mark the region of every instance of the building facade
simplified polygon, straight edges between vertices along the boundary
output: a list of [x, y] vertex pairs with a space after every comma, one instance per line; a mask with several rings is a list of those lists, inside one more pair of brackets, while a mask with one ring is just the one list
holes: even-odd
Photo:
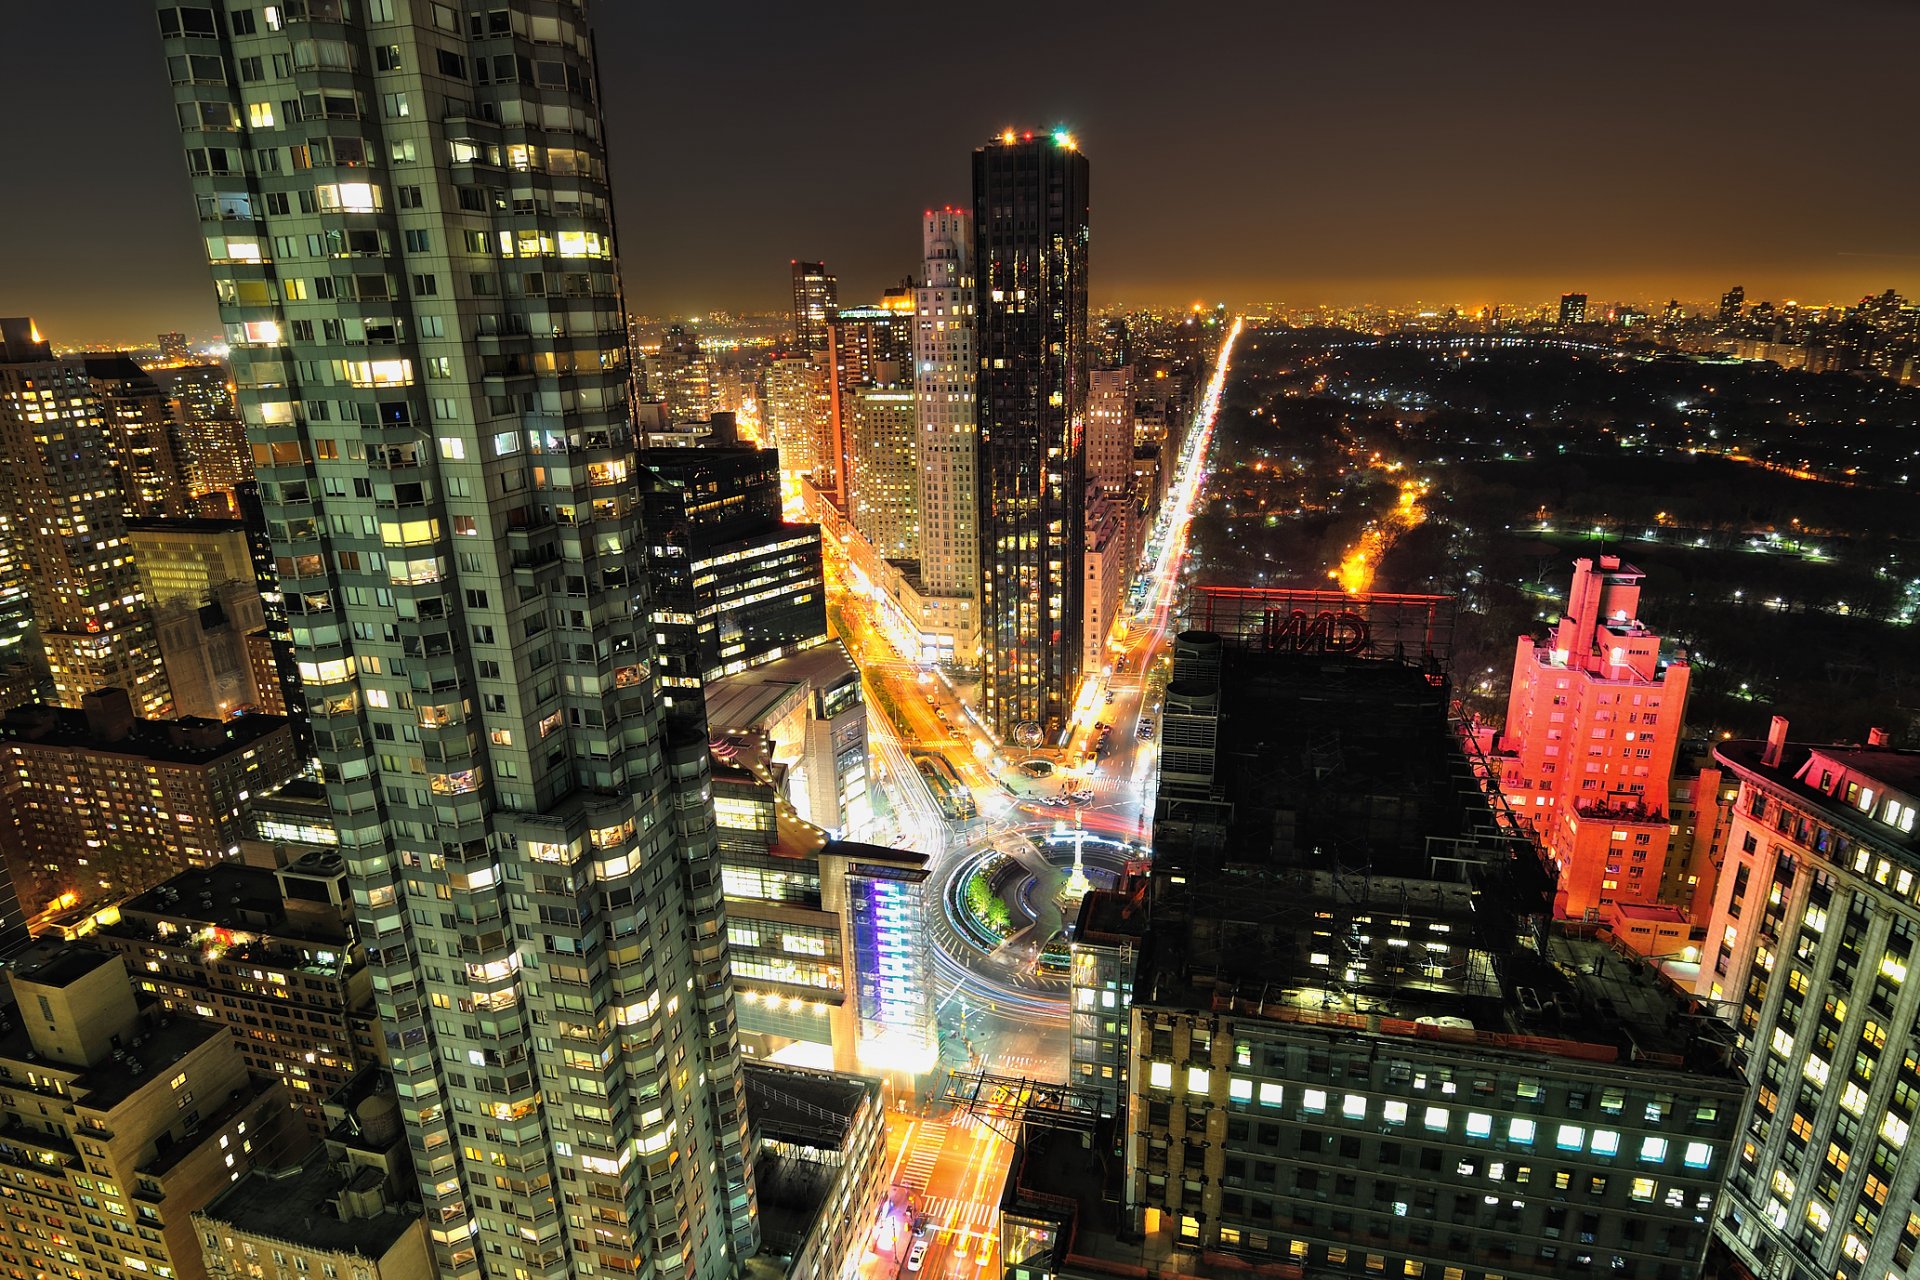
[[853, 463], [847, 477], [846, 491], [848, 516], [882, 558], [919, 564], [921, 557], [921, 531], [918, 507], [919, 489], [919, 440], [916, 398], [911, 386], [900, 381], [898, 366], [884, 369], [884, 379], [855, 388], [848, 394], [852, 406], [850, 451]]
[[10, 828], [4, 851], [23, 905], [31, 914], [70, 894], [79, 902], [97, 902], [145, 890], [188, 868], [208, 866], [235, 855], [248, 828], [248, 798], [292, 778], [300, 766], [286, 720], [262, 714], [224, 721], [189, 718], [163, 721], [137, 720], [123, 690], [105, 690], [89, 695], [81, 712], [41, 706], [16, 709], [0, 721], [0, 796]]
[[1503, 789], [1518, 814], [1533, 828], [1560, 881], [1554, 911], [1563, 918], [1594, 919], [1609, 905], [1658, 901], [1672, 832], [1667, 812], [1677, 752], [1682, 737], [1690, 668], [1661, 654], [1661, 637], [1637, 618], [1642, 573], [1613, 556], [1577, 560], [1566, 609], [1545, 646], [1526, 636], [1518, 641], [1505, 728], [1497, 743]]
[[832, 398], [829, 386], [830, 366], [823, 356], [775, 358], [766, 372], [766, 423], [785, 469], [805, 475], [812, 475], [830, 454]]
[[29, 318], [0, 319], [0, 453], [9, 464], [0, 470], [0, 511], [5, 511], [9, 571], [23, 579], [56, 702], [74, 708], [89, 691], [110, 687], [126, 688], [142, 716], [163, 716], [172, 704], [148, 606], [123, 525], [125, 507], [115, 468], [108, 411], [83, 369], [57, 358]]
[[1101, 493], [1111, 496], [1125, 495], [1132, 489], [1135, 433], [1135, 373], [1131, 366], [1090, 370], [1087, 418], [1087, 472], [1089, 483], [1097, 485]]
[[644, 521], [653, 578], [652, 620], [661, 642], [661, 679], [670, 689], [697, 690], [701, 684], [816, 646], [827, 639], [823, 558], [818, 525], [786, 523], [782, 512], [779, 453], [735, 444], [649, 449], [640, 456], [648, 481]]
[[365, 953], [350, 929], [352, 902], [338, 854], [321, 854], [282, 869], [228, 862], [180, 874], [120, 905], [118, 920], [101, 926], [89, 938], [124, 957], [138, 990], [179, 1015], [211, 1019], [229, 1026], [251, 1072], [284, 1083], [295, 1116], [317, 1140], [331, 1127], [323, 1105], [363, 1067], [377, 1067], [384, 1061]]
[[1920, 1096], [1920, 983], [1908, 979], [1920, 926], [1920, 843], [1914, 835], [1920, 804], [1920, 753], [1891, 749], [1878, 731], [1865, 747], [1790, 743], [1786, 720], [1776, 717], [1766, 742], [1721, 742], [1713, 754], [1738, 786], [1698, 986], [1738, 1029], [1750, 1082], [1717, 1234], [1740, 1266], [1754, 1276], [1892, 1278], [1912, 1274], [1920, 1247], [1920, 1154], [1908, 1148]]
[[255, 1166], [274, 1166], [303, 1148], [290, 1129], [284, 1086], [248, 1072], [225, 1027], [200, 1019], [169, 1018], [137, 1003], [120, 957], [95, 949], [42, 942], [18, 959], [9, 974], [16, 1006], [0, 1039], [0, 1160], [22, 1174], [3, 1189], [10, 1212], [0, 1216], [0, 1262], [23, 1273], [105, 1280], [145, 1274], [167, 1280], [206, 1280], [194, 1214]]
[[107, 443], [112, 457], [128, 515], [179, 516], [190, 513], [192, 499], [184, 452], [168, 397], [158, 383], [124, 352], [105, 355], [84, 355], [77, 359], [103, 408], [107, 425]]
[[976, 618], [979, 580], [977, 469], [978, 428], [977, 417], [976, 307], [972, 216], [969, 210], [949, 208], [926, 213], [923, 225], [922, 284], [917, 288], [913, 377], [920, 431], [918, 503], [921, 529], [921, 581], [928, 595], [964, 602], [959, 609]]
[[825, 352], [829, 344], [829, 326], [836, 320], [838, 313], [837, 278], [826, 271], [824, 262], [791, 262], [795, 347], [802, 352]]
[[1017, 136], [1011, 131], [973, 153], [973, 182], [977, 322], [978, 514], [984, 719], [1003, 740], [1012, 740], [1021, 726], [1034, 726], [1049, 740], [1067, 725], [1081, 676], [1083, 574], [1080, 551], [1085, 499], [1085, 416], [1088, 376], [1088, 162], [1068, 135]]
[[551, 1280], [588, 1274], [720, 1276], [754, 1251], [756, 1220], [703, 734], [667, 719], [673, 694], [659, 689], [647, 570], [597, 69], [584, 5], [511, 0], [484, 11], [379, 2], [363, 5], [159, 7], [165, 59], [296, 651], [383, 1028], [439, 1276]]

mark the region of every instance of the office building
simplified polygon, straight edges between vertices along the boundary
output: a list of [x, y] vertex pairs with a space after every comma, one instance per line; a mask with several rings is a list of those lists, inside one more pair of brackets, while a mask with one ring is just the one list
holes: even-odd
[[207, 601], [216, 587], [237, 580], [256, 586], [256, 568], [247, 526], [240, 520], [204, 519], [131, 519], [126, 520], [127, 535], [142, 587], [151, 605], [157, 608], [181, 599], [195, 605]]
[[936, 628], [953, 638], [943, 646], [943, 660], [972, 668], [978, 661], [979, 540], [978, 536], [976, 310], [972, 216], [967, 209], [928, 210], [923, 225], [922, 282], [915, 293], [914, 386], [919, 427], [920, 583], [936, 617]]
[[746, 1065], [747, 1103], [757, 1140], [754, 1165], [763, 1190], [763, 1245], [757, 1262], [778, 1267], [786, 1280], [835, 1280], [854, 1272], [863, 1261], [887, 1190], [887, 1146], [881, 1081], [872, 1077], [754, 1063]]
[[846, 1070], [924, 1071], [933, 1067], [936, 1053], [930, 962], [922, 930], [924, 885], [929, 875], [927, 855], [834, 839], [801, 818], [782, 792], [779, 767], [765, 739], [730, 736], [716, 740], [713, 782], [742, 1045], [752, 1057]]
[[1579, 293], [1566, 293], [1561, 296], [1559, 307], [1559, 324], [1562, 328], [1584, 324], [1587, 318], [1588, 295]]
[[56, 701], [75, 708], [89, 691], [112, 686], [127, 689], [142, 716], [164, 715], [172, 703], [146, 602], [123, 525], [124, 501], [115, 471], [108, 410], [81, 366], [54, 358], [50, 345], [28, 318], [0, 319], [0, 458], [0, 510], [5, 512], [11, 571], [23, 576]]
[[88, 696], [82, 711], [40, 706], [18, 708], [0, 720], [0, 815], [9, 823], [7, 840], [0, 840], [23, 906], [32, 914], [71, 893], [71, 903], [109, 901], [153, 886], [186, 869], [211, 865], [236, 854], [248, 823], [248, 798], [290, 779], [299, 769], [292, 736], [282, 718], [257, 714], [224, 721], [190, 718], [161, 721], [137, 719], [123, 690], [102, 690]]
[[0, 1033], [0, 1158], [19, 1174], [7, 1200], [13, 1211], [0, 1216], [0, 1262], [24, 1275], [63, 1276], [75, 1280], [123, 1280], [130, 1275], [206, 1280], [194, 1215], [237, 1179], [298, 1154], [304, 1144], [290, 1130], [284, 1086], [249, 1073], [226, 1028], [207, 1020], [176, 1017], [137, 1001], [121, 957], [89, 947], [40, 942], [17, 960], [9, 975], [15, 1005]]
[[84, 355], [76, 358], [105, 413], [107, 446], [111, 454], [128, 516], [177, 516], [187, 514], [191, 505], [189, 478], [170, 402], [160, 385], [124, 352], [105, 355]]
[[901, 382], [902, 368], [890, 365], [880, 368], [873, 382], [851, 390], [850, 452], [853, 462], [846, 481], [846, 508], [851, 520], [883, 559], [920, 564], [921, 542], [918, 503], [920, 485], [919, 448], [916, 396], [910, 383]]
[[764, 741], [776, 775], [784, 781], [783, 794], [804, 820], [840, 839], [864, 832], [871, 820], [867, 717], [860, 672], [842, 644], [834, 641], [706, 683], [705, 697], [708, 726], [714, 735]]
[[384, 1062], [365, 951], [351, 932], [352, 904], [339, 854], [322, 851], [280, 868], [229, 861], [181, 873], [119, 905], [118, 920], [100, 925], [89, 940], [124, 957], [138, 990], [179, 1015], [217, 1020], [230, 1028], [251, 1072], [284, 1083], [295, 1117], [318, 1139], [330, 1126], [322, 1105], [361, 1069]]
[[[1450, 722], [1442, 653], [1394, 655], [1378, 609], [1358, 597], [1356, 612], [1372, 630], [1371, 651], [1348, 656], [1289, 646], [1254, 606], [1227, 618], [1229, 599], [1209, 602], [1221, 631], [1180, 635], [1168, 694], [1167, 769], [1148, 893], [1091, 895], [1082, 909], [1090, 957], [1073, 968], [1075, 1021], [1126, 1016], [1121, 1193], [1135, 1264], [1162, 1270], [1183, 1252], [1214, 1272], [1265, 1264], [1327, 1275], [1542, 1277], [1587, 1273], [1678, 1279], [1696, 1274], [1733, 1144], [1733, 1117], [1743, 1087], [1726, 1042], [1701, 1034], [1702, 1012], [1615, 940], [1551, 924], [1549, 880], [1471, 777]], [[1047, 1208], [1030, 1192], [1054, 1189], [1032, 1169], [1003, 1221], [1003, 1240], [1039, 1223], [1075, 1229], [1079, 1209]], [[1077, 1073], [1101, 1089], [1099, 1044], [1074, 1054]], [[1086, 1231], [1074, 1248], [1091, 1256], [1120, 1246]], [[1131, 1001], [1105, 984], [1125, 981], [1132, 964]]]
[[415, 1192], [413, 1166], [391, 1080], [384, 1072], [365, 1071], [325, 1102], [326, 1137], [301, 1164], [252, 1172], [192, 1217], [201, 1240], [209, 1280], [257, 1280], [256, 1274], [307, 1280], [434, 1280], [436, 1274]]
[[824, 263], [793, 260], [792, 265], [794, 345], [802, 353], [827, 351], [829, 346], [829, 326], [836, 320], [838, 313], [837, 278], [826, 272]]
[[1671, 835], [1667, 809], [1686, 708], [1689, 665], [1661, 655], [1661, 637], [1640, 621], [1637, 612], [1643, 573], [1614, 556], [1576, 559], [1567, 607], [1546, 644], [1527, 636], [1519, 638], [1504, 730], [1497, 741], [1502, 790], [1536, 835], [1559, 880], [1554, 911], [1562, 918], [1597, 919], [1612, 904], [1658, 902]]
[[1736, 1135], [1736, 1156], [1715, 1228], [1738, 1266], [1754, 1276], [1902, 1277], [1913, 1273], [1920, 1244], [1920, 1153], [1908, 1148], [1920, 1092], [1920, 1042], [1910, 1030], [1920, 1016], [1920, 983], [1908, 978], [1920, 925], [1920, 848], [1914, 832], [1920, 805], [1920, 752], [1893, 749], [1878, 729], [1864, 746], [1791, 743], [1786, 719], [1775, 717], [1767, 740], [1720, 742], [1713, 755], [1738, 786], [1699, 978], [1700, 993], [1712, 999], [1740, 1034], [1750, 1086]]
[[316, 742], [369, 965], [438, 1275], [448, 1280], [557, 1280], [585, 1273], [723, 1275], [755, 1250], [755, 1208], [702, 734], [667, 722], [657, 674], [627, 377], [629, 364], [593, 44], [581, 7], [506, 0], [482, 12], [441, 5], [162, 6], [159, 17], [190, 176], [232, 359]]
[[220, 720], [249, 709], [267, 712], [284, 705], [278, 682], [270, 674], [267, 685], [260, 686], [251, 636], [265, 633], [264, 605], [251, 580], [228, 581], [209, 591], [203, 604], [176, 599], [155, 610], [156, 633], [174, 701], [174, 715]]
[[653, 576], [652, 623], [661, 640], [661, 682], [671, 689], [695, 690], [702, 683], [824, 643], [827, 637], [823, 559], [818, 525], [786, 523], [782, 513], [779, 453], [723, 442], [698, 447], [646, 449], [639, 458], [646, 475], [644, 525]]
[[1126, 495], [1131, 489], [1133, 473], [1135, 426], [1135, 372], [1130, 366], [1090, 370], [1087, 416], [1087, 472], [1089, 483], [1097, 485], [1101, 493], [1116, 497]]
[[1088, 160], [1067, 134], [1017, 136], [1010, 131], [973, 153], [973, 183], [977, 317], [978, 515], [984, 719], [1000, 738], [1011, 741], [1020, 726], [1034, 726], [1049, 741], [1064, 731], [1081, 677], [1086, 402], [1088, 379], [1087, 289]]

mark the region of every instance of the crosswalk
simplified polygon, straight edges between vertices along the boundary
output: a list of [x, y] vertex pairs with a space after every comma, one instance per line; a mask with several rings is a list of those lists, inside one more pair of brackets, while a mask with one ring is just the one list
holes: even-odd
[[949, 1130], [946, 1124], [929, 1123], [920, 1126], [913, 1141], [912, 1149], [896, 1180], [897, 1185], [918, 1193], [924, 1191], [947, 1140]]
[[986, 1066], [989, 1071], [997, 1075], [1022, 1077], [1026, 1079], [1047, 1082], [1063, 1080], [1066, 1074], [1066, 1063], [1056, 1058], [1016, 1053], [994, 1055]]
[[919, 1210], [928, 1220], [928, 1235], [948, 1241], [956, 1259], [963, 1257], [969, 1262], [987, 1253], [997, 1232], [998, 1204], [993, 1200], [963, 1201], [950, 1197], [933, 1196], [922, 1199]]

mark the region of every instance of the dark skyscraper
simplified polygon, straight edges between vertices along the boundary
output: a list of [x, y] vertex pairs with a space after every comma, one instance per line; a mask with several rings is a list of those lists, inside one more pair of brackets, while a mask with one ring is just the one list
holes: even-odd
[[1032, 722], [1051, 738], [1067, 723], [1077, 687], [1082, 621], [1082, 533], [1085, 481], [1084, 417], [1088, 383], [1088, 162], [1067, 133], [1016, 135], [1010, 131], [973, 153], [973, 180], [978, 319], [979, 507], [982, 649], [986, 718], [1003, 739]]
[[1586, 322], [1588, 295], [1581, 293], [1566, 293], [1561, 296], [1559, 311], [1559, 325], [1565, 327], [1582, 324]]
[[824, 263], [793, 261], [792, 266], [793, 294], [793, 310], [796, 346], [802, 351], [825, 351], [828, 345], [828, 327], [838, 315], [836, 276], [826, 272]]

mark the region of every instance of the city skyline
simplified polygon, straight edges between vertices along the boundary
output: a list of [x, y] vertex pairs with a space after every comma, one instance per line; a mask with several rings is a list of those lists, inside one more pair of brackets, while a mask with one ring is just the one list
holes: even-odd
[[[1737, 281], [1755, 297], [1843, 303], [1890, 286], [1912, 295], [1920, 265], [1901, 215], [1920, 190], [1911, 170], [1877, 162], [1874, 129], [1848, 126], [1898, 111], [1899, 52], [1920, 35], [1920, 12], [1853, 2], [1827, 11], [1812, 33], [1719, 3], [1672, 12], [1638, 4], [1542, 23], [1514, 4], [1489, 5], [1467, 24], [1407, 3], [1366, 16], [1233, 13], [1205, 28], [1148, 31], [1133, 11], [1037, 29], [1029, 55], [990, 68], [972, 103], [937, 115], [868, 113], [858, 92], [820, 94], [823, 127], [788, 136], [777, 69], [805, 34], [799, 16], [750, 8], [729, 37], [725, 92], [713, 96], [707, 60], [690, 55], [714, 36], [700, 15], [604, 5], [594, 11], [605, 72], [616, 204], [631, 309], [657, 315], [782, 308], [791, 258], [826, 259], [850, 300], [869, 296], [918, 266], [918, 246], [901, 213], [958, 202], [967, 176], [952, 158], [1004, 127], [1072, 127], [1104, 171], [1094, 304], [1273, 297], [1299, 305], [1552, 298], [1573, 289], [1603, 300], [1711, 299]], [[80, 9], [22, 14], [4, 60], [13, 118], [50, 118], [75, 143], [114, 141], [116, 165], [93, 164], [94, 146], [34, 150], [31, 169], [60, 197], [15, 202], [0, 218], [10, 244], [39, 246], [13, 275], [10, 307], [76, 342], [128, 341], [169, 328], [210, 335], [217, 319], [191, 248], [191, 213], [170, 120], [152, 110], [154, 34], [143, 16], [84, 36], [94, 74], [76, 77], [32, 52], [79, 40]], [[820, 84], [857, 83], [923, 34], [911, 14], [878, 12], [820, 48]], [[859, 120], [884, 164], [844, 165], [810, 140], [844, 136]], [[1765, 110], [1730, 81], [1792, 86], [1793, 110]], [[1111, 88], [1109, 71], [1148, 50], [1158, 73]], [[131, 219], [115, 192], [124, 181], [155, 193]], [[666, 124], [697, 87], [702, 109], [680, 126]], [[1030, 69], [1065, 65], [1035, 94]]]

